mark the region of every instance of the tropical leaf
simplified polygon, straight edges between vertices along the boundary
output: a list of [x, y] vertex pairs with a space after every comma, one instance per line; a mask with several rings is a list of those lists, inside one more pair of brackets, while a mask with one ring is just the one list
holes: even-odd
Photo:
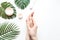
[[17, 24], [12, 23], [8, 23], [4, 22], [5, 23], [0, 24], [0, 40], [11, 40], [15, 38], [19, 33], [19, 31], [16, 25]]
[[15, 0], [15, 3], [19, 8], [24, 9], [27, 7], [30, 2], [30, 0]]
[[[11, 3], [7, 2], [5, 2], [1, 3], [2, 8], [1, 6], [0, 8], [0, 16], [3, 18], [7, 19], [11, 19], [16, 17], [16, 12], [15, 8]], [[5, 10], [7, 8], [9, 7], [13, 8], [14, 13], [12, 13], [14, 14], [10, 16], [6, 15]]]
[[4, 10], [1, 6], [0, 9], [0, 17], [3, 12]]

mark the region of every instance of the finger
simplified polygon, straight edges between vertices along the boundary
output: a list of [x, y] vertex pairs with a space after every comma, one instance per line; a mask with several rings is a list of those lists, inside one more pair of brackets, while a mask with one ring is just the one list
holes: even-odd
[[33, 17], [34, 13], [33, 11], [29, 16], [30, 17], [28, 18]]
[[31, 14], [31, 17], [33, 17], [34, 13], [33, 11]]
[[33, 21], [31, 16], [30, 18], [30, 26], [32, 29], [33, 25]]
[[33, 17], [34, 13], [33, 11], [30, 15], [29, 20], [30, 18], [31, 23], [33, 23]]
[[28, 29], [29, 28], [33, 27], [33, 20], [32, 20], [34, 12], [32, 12], [28, 17], [26, 21], [27, 25]]
[[36, 22], [32, 16], [32, 22], [35, 28], [37, 26]]
[[29, 16], [26, 21], [27, 27], [30, 31], [30, 27], [31, 21], [29, 18]]
[[33, 17], [34, 13], [35, 12], [32, 12], [31, 17], [31, 19], [34, 25], [36, 25], [36, 23]]
[[32, 24], [32, 18], [34, 13], [33, 12], [28, 16], [28, 20], [30, 24], [31, 27]]
[[33, 17], [34, 13], [33, 11], [30, 15], [30, 17]]

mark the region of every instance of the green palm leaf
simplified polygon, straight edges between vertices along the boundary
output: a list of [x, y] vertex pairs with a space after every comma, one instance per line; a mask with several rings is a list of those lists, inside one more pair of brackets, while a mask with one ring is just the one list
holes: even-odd
[[15, 0], [15, 3], [19, 8], [24, 9], [27, 7], [30, 2], [30, 0]]
[[7, 22], [0, 24], [0, 40], [11, 40], [15, 38], [19, 33], [17, 26], [13, 23], [5, 23]]

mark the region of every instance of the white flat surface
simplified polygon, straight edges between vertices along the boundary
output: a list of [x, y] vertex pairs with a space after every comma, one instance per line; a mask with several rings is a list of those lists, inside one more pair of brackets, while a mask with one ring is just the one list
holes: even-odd
[[[38, 26], [38, 30], [37, 37], [38, 35], [38, 40], [60, 40], [60, 0], [37, 0], [35, 5], [34, 8], [33, 8], [35, 12], [34, 17], [35, 20]], [[22, 13], [23, 14], [23, 18], [24, 19], [20, 20], [18, 18], [11, 20], [18, 24], [21, 32], [20, 31], [20, 35], [15, 39], [18, 40], [25, 40], [26, 35], [25, 37], [26, 33], [26, 22], [25, 21], [27, 17], [31, 12], [32, 11], [28, 9], [31, 8], [29, 7], [33, 7], [33, 5], [32, 0], [31, 1], [31, 2], [30, 6], [29, 6], [24, 10], [22, 10], [17, 7], [16, 6], [13, 1], [15, 0], [10, 1], [12, 0], [7, 0], [10, 2], [16, 7], [17, 13]], [[0, 3], [1, 3], [2, 0], [1, 0]], [[3, 0], [4, 1], [6, 0]], [[0, 19], [0, 21], [1, 21], [1, 20]], [[32, 5], [32, 6], [31, 6], [31, 5]]]

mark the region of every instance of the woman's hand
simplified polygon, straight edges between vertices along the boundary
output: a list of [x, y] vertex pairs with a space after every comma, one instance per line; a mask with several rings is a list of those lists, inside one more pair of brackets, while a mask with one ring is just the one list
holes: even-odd
[[33, 13], [29, 15], [26, 21], [27, 25], [27, 30], [29, 38], [29, 39], [34, 40], [36, 40], [37, 35], [36, 37], [37, 31], [37, 26], [33, 18], [34, 12]]

